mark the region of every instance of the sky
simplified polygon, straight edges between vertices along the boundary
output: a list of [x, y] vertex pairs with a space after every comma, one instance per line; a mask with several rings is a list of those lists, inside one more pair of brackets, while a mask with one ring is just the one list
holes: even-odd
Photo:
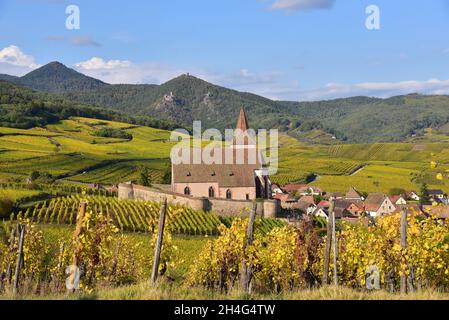
[[[59, 61], [78, 71], [109, 83], [163, 83], [183, 73], [189, 73], [212, 83], [278, 100], [306, 101], [338, 98], [361, 95], [385, 97], [416, 92], [426, 94], [449, 94], [449, 0], [212, 0], [131, 0], [127, 1], [101, 0], [0, 0], [0, 73], [23, 75], [51, 61]], [[79, 29], [67, 29], [66, 21], [75, 22], [66, 10], [72, 4], [79, 8]], [[378, 16], [366, 9], [373, 4], [378, 10]], [[378, 22], [378, 29], [367, 28], [367, 19], [370, 25]]]

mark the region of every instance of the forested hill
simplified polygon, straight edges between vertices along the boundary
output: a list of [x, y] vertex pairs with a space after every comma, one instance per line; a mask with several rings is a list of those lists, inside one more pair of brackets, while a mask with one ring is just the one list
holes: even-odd
[[5, 80], [37, 90], [52, 93], [63, 93], [69, 91], [79, 91], [100, 89], [109, 85], [96, 79], [84, 75], [72, 69], [68, 68], [64, 65], [58, 62], [52, 62], [29, 73], [22, 77], [14, 77], [6, 75], [0, 75], [0, 80]]
[[252, 94], [237, 91], [214, 85], [190, 75], [182, 75], [161, 85], [111, 85], [83, 75], [58, 63], [54, 62], [40, 68], [21, 78], [0, 76], [5, 79], [41, 91], [59, 93], [69, 100], [115, 110], [119, 112], [142, 116], [149, 116], [174, 122], [181, 126], [191, 127], [193, 120], [202, 120], [204, 127], [221, 129], [234, 127], [241, 106], [245, 106], [252, 126], [256, 128], [278, 128], [300, 138], [308, 138], [316, 132], [326, 132], [329, 137], [335, 136], [339, 140], [351, 142], [399, 141], [414, 135], [421, 135], [425, 128], [447, 128], [449, 123], [449, 96], [426, 96], [415, 94], [384, 99], [361, 97], [312, 102], [299, 102], [275, 101]]
[[39, 92], [4, 81], [0, 80], [0, 127], [9, 127], [25, 129], [36, 127], [42, 127], [51, 123], [55, 123], [73, 116], [77, 116], [108, 120], [112, 120], [164, 129], [173, 129], [179, 126], [168, 121], [157, 119], [147, 116], [133, 116], [125, 114], [109, 109], [102, 108], [78, 102], [74, 102], [57, 95]]

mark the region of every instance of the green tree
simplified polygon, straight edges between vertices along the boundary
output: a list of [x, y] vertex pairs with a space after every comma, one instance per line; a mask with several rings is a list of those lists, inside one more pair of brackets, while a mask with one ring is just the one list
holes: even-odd
[[404, 189], [400, 188], [391, 188], [390, 190], [389, 188], [388, 194], [392, 196], [395, 195], [405, 195], [406, 193], [406, 191]]
[[143, 186], [149, 187], [151, 186], [151, 182], [150, 171], [147, 167], [141, 167], [140, 172], [140, 176], [138, 181], [138, 185], [139, 184]]
[[167, 166], [164, 172], [164, 174], [162, 178], [162, 184], [171, 184], [171, 166], [169, 166], [171, 165]]
[[40, 173], [37, 171], [33, 171], [31, 174], [30, 178], [31, 182], [33, 182], [39, 178], [40, 177]]
[[7, 218], [11, 212], [14, 204], [13, 201], [7, 198], [4, 198], [0, 199], [0, 218]]
[[421, 185], [420, 194], [420, 204], [426, 204], [430, 202], [429, 192], [428, 187], [426, 183], [424, 183]]

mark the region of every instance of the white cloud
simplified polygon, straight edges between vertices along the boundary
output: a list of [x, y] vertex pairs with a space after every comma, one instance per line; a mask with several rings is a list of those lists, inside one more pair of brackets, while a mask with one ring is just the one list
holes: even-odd
[[89, 60], [77, 63], [74, 67], [79, 72], [112, 84], [137, 84], [150, 83], [159, 84], [167, 81], [181, 74], [188, 72], [184, 70], [175, 68], [171, 66], [156, 62], [137, 64], [127, 60], [105, 60], [102, 58], [94, 57]]
[[0, 73], [4, 73], [8, 74], [21, 76], [41, 66], [36, 63], [34, 57], [30, 55], [26, 54], [18, 47], [14, 45], [11, 45], [0, 50]]
[[398, 95], [413, 93], [430, 94], [445, 95], [449, 94], [449, 80], [430, 79], [426, 81], [418, 81], [414, 80], [397, 82], [370, 82], [354, 84], [348, 84], [330, 83], [325, 86], [326, 87], [309, 90], [305, 90], [301, 91], [301, 100], [313, 100], [330, 99], [347, 97], [364, 95], [365, 96], [371, 96], [383, 98]]
[[331, 8], [334, 4], [336, 0], [276, 0], [271, 7], [272, 9], [277, 10], [284, 10], [293, 11], [295, 10], [300, 11], [304, 10], [323, 9], [327, 9]]
[[107, 61], [101, 58], [97, 57], [94, 57], [89, 60], [82, 62], [79, 63], [75, 65], [78, 68], [89, 70], [114, 69], [117, 68], [126, 68], [131, 66], [131, 62], [127, 60], [109, 60]]
[[35, 68], [39, 66], [35, 62], [34, 58], [30, 55], [25, 54], [20, 48], [14, 45], [10, 46], [0, 50], [0, 62], [22, 67]]

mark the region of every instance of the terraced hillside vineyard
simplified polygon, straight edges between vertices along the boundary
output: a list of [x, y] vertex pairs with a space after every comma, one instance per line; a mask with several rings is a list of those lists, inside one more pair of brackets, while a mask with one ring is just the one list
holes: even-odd
[[[147, 172], [152, 184], [167, 182], [170, 164], [169, 155], [174, 142], [169, 141], [170, 135], [168, 131], [118, 122], [78, 117], [74, 117], [54, 124], [26, 130], [0, 127], [0, 182], [9, 182], [24, 183], [31, 174], [36, 171], [50, 174], [61, 183], [89, 184], [94, 183], [109, 185], [138, 180], [143, 169]], [[279, 135], [279, 169], [276, 175], [271, 177], [272, 181], [281, 185], [289, 183], [312, 183], [327, 191], [347, 191], [352, 185], [365, 192], [387, 192], [392, 188], [419, 189], [421, 183], [427, 183], [430, 187], [449, 191], [449, 179], [439, 180], [434, 177], [439, 173], [447, 176], [449, 168], [449, 137], [428, 129], [426, 136], [414, 138], [402, 143], [344, 144], [327, 145], [306, 143], [284, 134]], [[97, 132], [105, 128], [120, 131], [132, 136], [132, 140], [118, 138], [98, 136]], [[439, 164], [437, 169], [431, 169], [429, 165], [432, 160]]]

